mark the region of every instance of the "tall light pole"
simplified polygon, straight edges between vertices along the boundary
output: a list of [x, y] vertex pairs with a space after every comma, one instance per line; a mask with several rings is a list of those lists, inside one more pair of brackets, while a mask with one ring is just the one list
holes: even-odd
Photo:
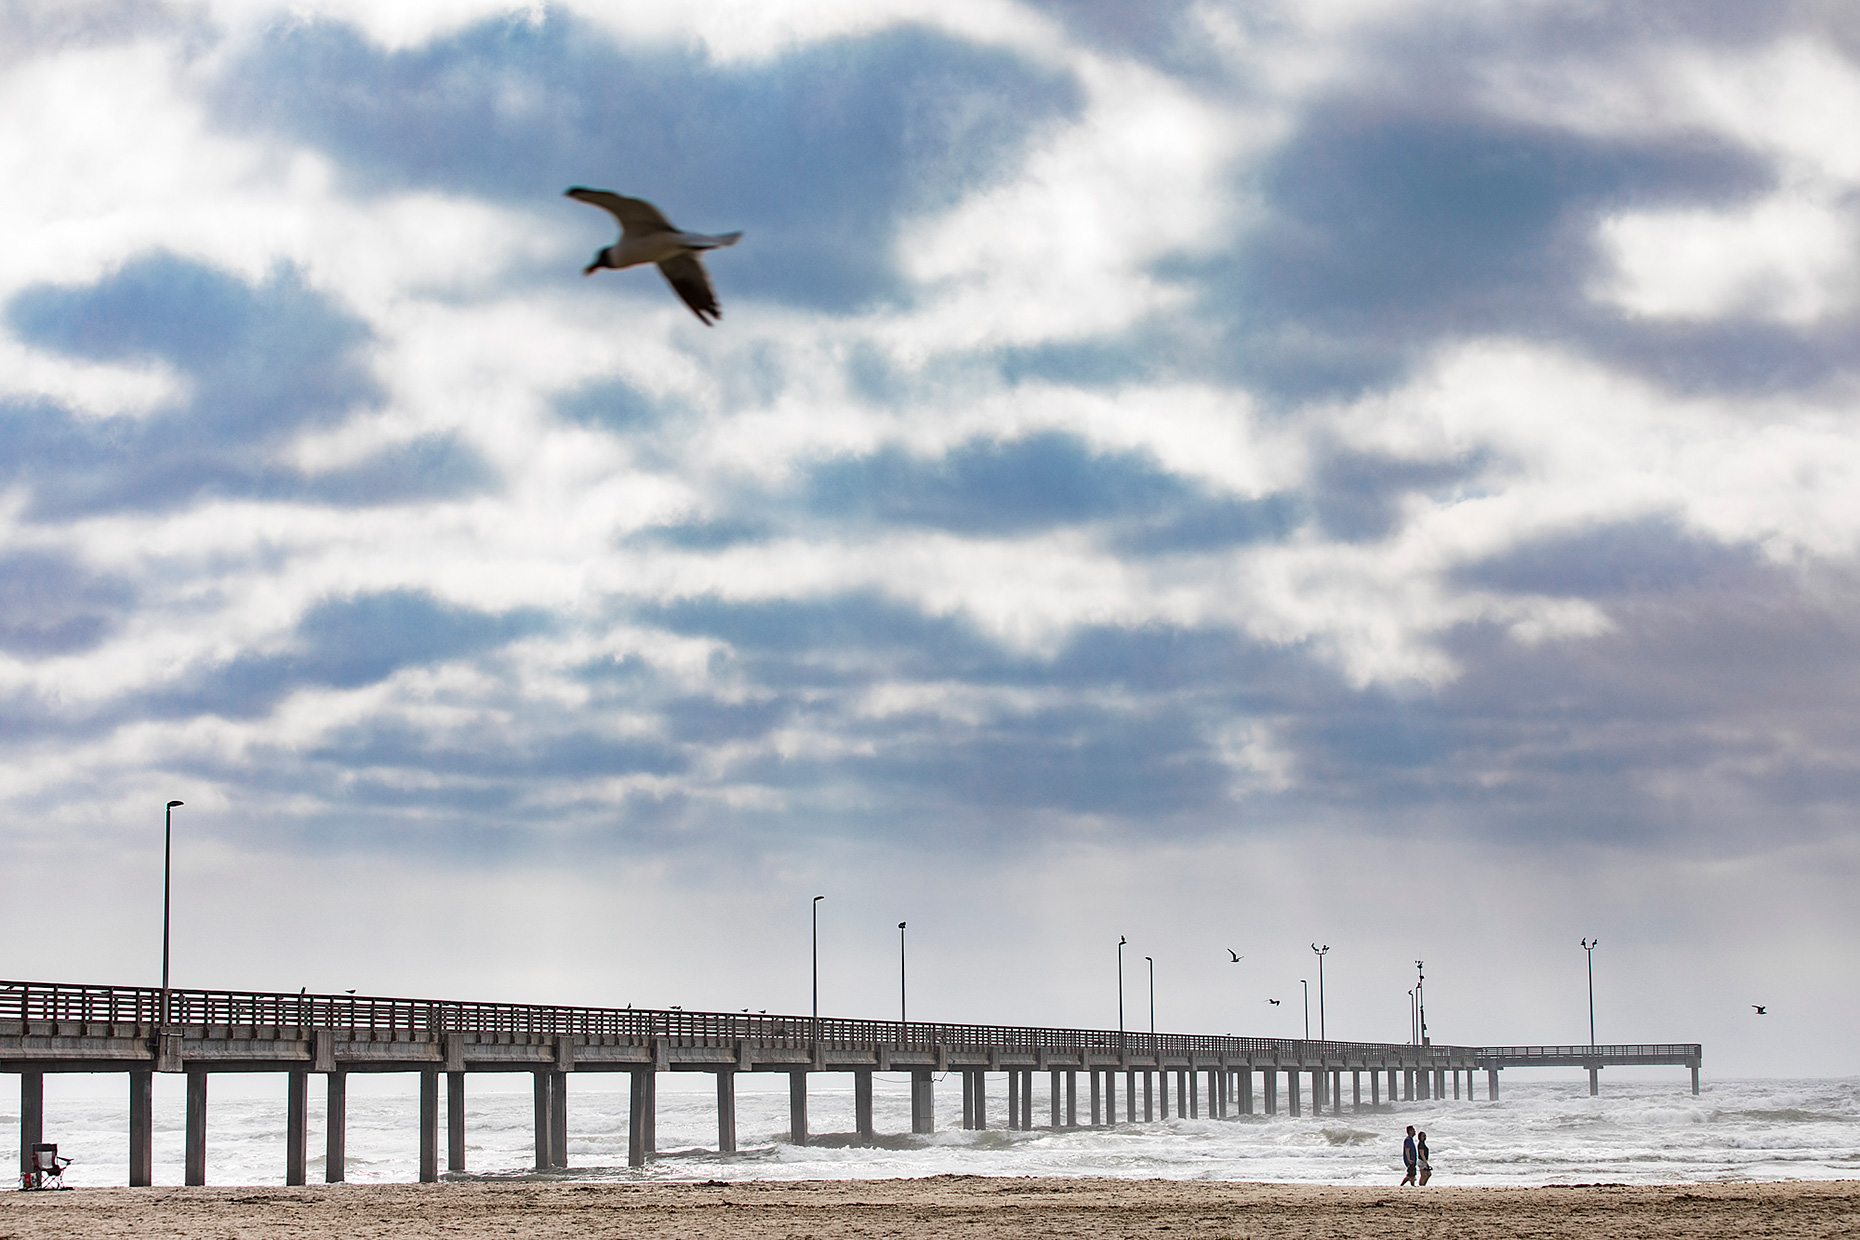
[[900, 932], [900, 1018], [902, 1023], [907, 1021], [906, 958], [906, 948], [905, 935], [907, 923], [902, 921], [897, 924]]
[[1588, 976], [1590, 1043], [1591, 1048], [1596, 1044], [1593, 974], [1593, 950], [1599, 943], [1599, 939], [1591, 940], [1585, 937], [1580, 943], [1587, 955], [1588, 965]]
[[1320, 1040], [1327, 1040], [1327, 1029], [1325, 1019], [1324, 980], [1324, 957], [1330, 949], [1328, 945], [1320, 947], [1314, 943], [1310, 946], [1318, 958], [1320, 976], [1319, 980], [1320, 990]]
[[1429, 1040], [1425, 1016], [1424, 989], [1424, 962], [1418, 958], [1415, 962], [1417, 970], [1417, 976], [1416, 999], [1418, 1018], [1419, 1045], [1429, 1045]]
[[160, 1023], [168, 1024], [169, 995], [170, 923], [171, 901], [171, 849], [172, 809], [184, 805], [182, 801], [172, 800], [167, 803], [165, 812], [164, 837], [161, 984], [161, 1004]]
[[1406, 992], [1410, 999], [1411, 1015], [1411, 1043], [1419, 1045], [1419, 1028], [1416, 1003], [1416, 990], [1411, 988]]
[[[812, 900], [811, 906], [812, 912], [812, 1006], [813, 1018], [817, 1026], [819, 1012], [818, 995], [818, 903], [824, 899], [824, 895], [816, 895]], [[816, 1027], [816, 1038], [819, 1033]]]
[[1149, 971], [1150, 1028], [1152, 1040], [1156, 1034], [1155, 1007], [1154, 964], [1153, 957], [1145, 956]]
[[1117, 951], [1118, 1011], [1119, 1017], [1118, 1025], [1120, 1036], [1120, 1049], [1124, 1043], [1125, 1020], [1124, 1013], [1124, 993], [1122, 960], [1123, 950], [1127, 942], [1125, 936], [1120, 935]]
[[1303, 993], [1304, 1039], [1309, 1041], [1309, 1026], [1308, 979], [1300, 979]]

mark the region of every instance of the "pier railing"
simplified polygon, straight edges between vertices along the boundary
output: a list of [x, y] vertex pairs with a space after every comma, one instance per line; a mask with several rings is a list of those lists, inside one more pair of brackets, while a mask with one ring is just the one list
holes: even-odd
[[[640, 1042], [663, 1039], [674, 1045], [709, 1045], [737, 1039], [773, 1046], [983, 1047], [1013, 1050], [1245, 1057], [1281, 1054], [1305, 1061], [1395, 1050], [1390, 1044], [930, 1022], [867, 1020], [766, 1014], [451, 1001], [380, 996], [172, 989], [153, 988], [0, 980], [0, 1021], [91, 1022], [214, 1027], [327, 1028], [416, 1035], [452, 1033], [605, 1036]], [[1463, 1057], [1474, 1049], [1443, 1046], [1399, 1048], [1417, 1061]]]

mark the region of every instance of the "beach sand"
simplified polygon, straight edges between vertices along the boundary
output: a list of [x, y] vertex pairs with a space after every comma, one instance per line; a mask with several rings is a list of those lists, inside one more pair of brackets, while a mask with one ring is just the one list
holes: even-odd
[[1598, 1240], [1614, 1237], [1860, 1237], [1860, 1182], [1510, 1188], [1434, 1186], [1414, 1189], [1159, 1181], [946, 1176], [879, 1181], [599, 1184], [556, 1181], [265, 1188], [88, 1189], [62, 1193], [0, 1193], [0, 1240], [132, 1237], [136, 1239], [300, 1237], [476, 1240], [480, 1238], [624, 1237], [628, 1240], [973, 1240], [1004, 1235], [1116, 1240], [1174, 1232], [1170, 1240], [1297, 1240], [1338, 1237], [1565, 1237]]

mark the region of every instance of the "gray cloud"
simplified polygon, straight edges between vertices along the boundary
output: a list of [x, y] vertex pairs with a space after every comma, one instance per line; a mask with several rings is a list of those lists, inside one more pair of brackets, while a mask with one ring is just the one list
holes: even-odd
[[69, 558], [41, 552], [0, 553], [0, 651], [28, 658], [76, 653], [97, 647], [133, 609], [137, 594], [126, 581], [114, 576], [89, 572]]
[[[625, 47], [572, 17], [553, 14], [537, 22], [490, 21], [406, 52], [384, 52], [344, 25], [310, 22], [277, 27], [247, 58], [231, 66], [218, 93], [221, 124], [244, 133], [267, 128], [330, 153], [347, 181], [364, 192], [415, 186], [528, 203], [548, 202], [567, 185], [594, 183], [649, 197], [686, 228], [747, 230], [754, 242], [728, 255], [728, 289], [833, 312], [908, 294], [889, 253], [900, 217], [946, 205], [1009, 168], [1033, 135], [1080, 106], [1074, 83], [1005, 54], [911, 27], [804, 46], [765, 63], [718, 66], [687, 47]], [[592, 249], [606, 243], [607, 219], [565, 203], [560, 216], [565, 234], [579, 228]]]
[[282, 450], [304, 429], [333, 425], [380, 400], [361, 353], [370, 336], [366, 327], [282, 266], [256, 287], [203, 264], [160, 253], [138, 257], [92, 287], [34, 286], [14, 295], [7, 307], [8, 326], [24, 341], [77, 358], [117, 362], [155, 359], [168, 363], [190, 380], [194, 390], [185, 403], [142, 417], [83, 419], [50, 403], [0, 403], [0, 475], [27, 488], [34, 517], [55, 520], [102, 512], [165, 510], [212, 498], [249, 497], [359, 505], [437, 498], [486, 489], [495, 475], [469, 447], [448, 436], [429, 436], [327, 475], [309, 476], [281, 460]]

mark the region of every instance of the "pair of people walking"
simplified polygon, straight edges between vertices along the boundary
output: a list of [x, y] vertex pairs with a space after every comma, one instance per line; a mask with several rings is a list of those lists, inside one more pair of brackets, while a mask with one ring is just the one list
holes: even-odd
[[1416, 1133], [1416, 1129], [1411, 1125], [1406, 1128], [1406, 1137], [1403, 1144], [1403, 1157], [1406, 1173], [1401, 1185], [1415, 1184], [1425, 1187], [1431, 1175], [1431, 1170], [1425, 1132]]

